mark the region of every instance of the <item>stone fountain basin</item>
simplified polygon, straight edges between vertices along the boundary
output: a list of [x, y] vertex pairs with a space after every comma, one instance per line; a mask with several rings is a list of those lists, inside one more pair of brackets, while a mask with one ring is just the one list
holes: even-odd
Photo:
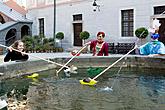
[[[1, 79], [11, 78], [20, 76], [25, 75], [31, 74], [35, 72], [38, 72], [51, 69], [56, 69], [60, 68], [59, 66], [52, 64], [42, 60], [34, 59], [36, 60], [30, 60], [23, 62], [13, 62], [1, 63], [0, 66], [0, 73], [4, 73], [0, 78]], [[165, 70], [165, 57], [159, 56], [161, 57], [153, 57], [137, 55], [128, 55], [127, 57], [123, 59], [115, 65], [113, 66], [115, 67], [119, 67], [124, 64], [121, 62], [125, 62], [124, 67], [131, 67], [144, 68], [148, 68], [161, 70]], [[73, 65], [78, 67], [79, 68], [98, 67], [107, 67], [124, 55], [111, 55], [109, 56], [100, 56], [96, 57], [92, 56], [78, 56], [72, 60], [69, 64], [69, 65]], [[71, 57], [72, 56], [65, 57], [67, 56], [63, 57], [61, 55], [61, 57], [49, 59], [58, 63], [65, 64]]]

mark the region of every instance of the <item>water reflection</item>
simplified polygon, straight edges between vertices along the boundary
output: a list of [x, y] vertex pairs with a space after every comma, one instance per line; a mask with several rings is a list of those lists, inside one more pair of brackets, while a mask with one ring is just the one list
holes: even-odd
[[[159, 95], [165, 94], [165, 82], [164, 77], [160, 77], [156, 76], [158, 77], [150, 76], [140, 76], [139, 81], [142, 87], [149, 88], [150, 88], [151, 91], [153, 91], [154, 95], [161, 96]], [[150, 96], [152, 96], [151, 94]]]
[[[26, 95], [28, 99], [28, 105], [30, 108], [30, 110], [152, 110], [150, 109], [157, 110], [162, 110], [163, 104], [165, 104], [165, 77], [160, 75], [161, 76], [135, 75], [129, 74], [125, 72], [121, 72], [121, 75], [117, 79], [112, 89], [111, 87], [115, 77], [109, 78], [109, 75], [102, 76], [99, 80], [99, 83], [95, 86], [85, 86], [80, 84], [79, 79], [85, 78], [78, 74], [76, 76], [68, 78], [64, 77], [57, 78], [52, 71], [47, 71], [42, 73], [43, 75], [40, 75], [39, 79], [29, 79], [23, 78], [4, 81], [0, 82], [0, 94], [2, 95], [6, 94], [10, 92], [14, 89], [18, 92], [18, 99], [21, 95]], [[49, 74], [45, 76], [44, 74]]]
[[165, 105], [165, 78], [160, 76], [140, 76], [139, 81], [139, 86], [142, 93], [143, 97], [150, 99], [152, 102], [157, 103], [164, 103]]

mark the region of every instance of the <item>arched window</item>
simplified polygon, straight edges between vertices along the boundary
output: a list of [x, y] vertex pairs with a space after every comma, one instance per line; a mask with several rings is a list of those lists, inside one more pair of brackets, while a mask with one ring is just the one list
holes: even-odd
[[26, 35], [30, 35], [30, 29], [27, 25], [23, 25], [25, 26], [22, 26], [21, 31], [21, 38], [22, 38]]
[[17, 35], [16, 31], [17, 33], [16, 29], [12, 28], [14, 29], [10, 29], [7, 33], [5, 39], [7, 47], [8, 46], [9, 46], [15, 42], [16, 40], [16, 33]]

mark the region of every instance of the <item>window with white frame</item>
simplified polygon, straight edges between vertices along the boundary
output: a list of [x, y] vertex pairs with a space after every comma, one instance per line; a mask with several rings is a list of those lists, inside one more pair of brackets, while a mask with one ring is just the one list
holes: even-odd
[[82, 20], [82, 14], [75, 14], [77, 15], [73, 15], [73, 21], [78, 21]]
[[122, 35], [121, 33], [122, 37], [133, 37], [134, 33], [134, 10], [133, 9], [129, 9], [127, 10], [121, 10], [121, 29], [122, 33], [121, 31]]
[[39, 21], [39, 35], [44, 35], [44, 18], [40, 18], [38, 19]]

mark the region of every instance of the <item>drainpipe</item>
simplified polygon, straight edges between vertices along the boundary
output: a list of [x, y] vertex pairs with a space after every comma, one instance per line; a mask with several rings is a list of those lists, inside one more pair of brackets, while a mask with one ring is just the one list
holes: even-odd
[[54, 43], [54, 47], [56, 47], [56, 40], [55, 36], [56, 32], [56, 0], [54, 0], [54, 20], [53, 33]]

